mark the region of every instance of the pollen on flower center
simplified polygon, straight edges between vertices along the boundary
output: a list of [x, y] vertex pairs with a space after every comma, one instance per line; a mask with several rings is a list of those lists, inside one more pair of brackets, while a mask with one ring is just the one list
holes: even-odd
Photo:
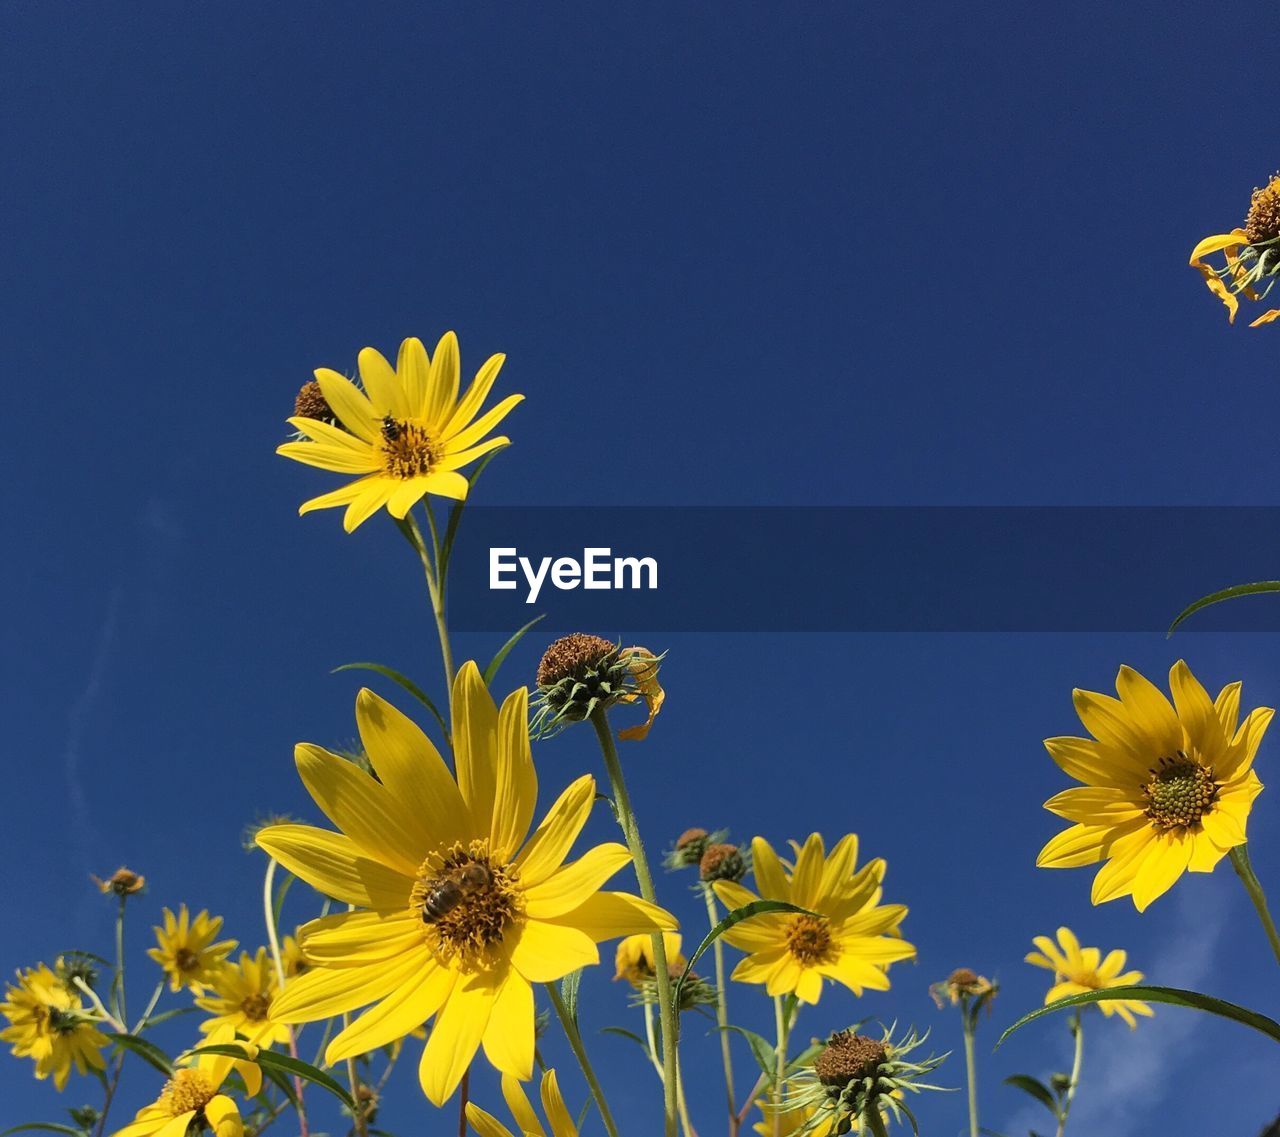
[[429, 430], [417, 422], [395, 419], [388, 415], [382, 419], [380, 430], [382, 455], [386, 472], [390, 476], [403, 479], [408, 479], [430, 473], [440, 459], [439, 446]]
[[240, 1004], [241, 1010], [251, 1022], [262, 1022], [268, 1018], [271, 1002], [270, 998], [266, 995], [260, 993], [247, 996]]
[[208, 1074], [200, 1069], [179, 1069], [165, 1085], [157, 1103], [175, 1118], [187, 1112], [202, 1110], [215, 1095], [215, 1088]]
[[175, 953], [174, 960], [177, 967], [182, 971], [188, 971], [195, 970], [198, 966], [200, 961], [197, 953], [187, 948], [181, 948]]
[[514, 869], [508, 865], [498, 865], [489, 859], [487, 841], [474, 841], [468, 845], [456, 844], [442, 853], [433, 854], [423, 862], [411, 893], [410, 906], [421, 918], [428, 943], [445, 959], [459, 954], [468, 965], [484, 966], [487, 948], [501, 941], [508, 927], [522, 914], [523, 904]]
[[1254, 190], [1245, 224], [1245, 232], [1250, 243], [1259, 243], [1280, 237], [1280, 173], [1273, 176], [1265, 187]]
[[808, 915], [800, 915], [790, 923], [786, 935], [786, 944], [791, 955], [804, 965], [812, 965], [823, 961], [828, 957], [831, 946], [831, 939], [828, 924], [825, 919]]
[[1152, 776], [1142, 790], [1146, 804], [1146, 815], [1160, 831], [1196, 825], [1218, 798], [1219, 790], [1211, 771], [1180, 752], [1174, 757], [1162, 758], [1158, 767], [1151, 769]]

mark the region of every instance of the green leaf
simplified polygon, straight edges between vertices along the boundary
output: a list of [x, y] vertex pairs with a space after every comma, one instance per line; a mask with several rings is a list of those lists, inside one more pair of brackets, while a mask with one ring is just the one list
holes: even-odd
[[19, 1125], [0, 1132], [0, 1137], [8, 1137], [8, 1135], [26, 1131], [42, 1131], [59, 1133], [73, 1137], [83, 1137], [84, 1130], [63, 1124], [40, 1122], [33, 1122]]
[[278, 1088], [289, 1102], [292, 1107], [296, 1110], [298, 1106], [298, 1101], [292, 1080], [280, 1071], [268, 1068], [263, 1068], [264, 1079]]
[[607, 1034], [611, 1034], [626, 1038], [637, 1043], [648, 1053], [648, 1045], [646, 1041], [635, 1033], [624, 1028], [612, 1026], [602, 1028], [600, 1033]]
[[[466, 499], [458, 502], [451, 508], [443, 540], [437, 556], [437, 573], [442, 599], [446, 591], [448, 568], [454, 542]], [[502, 445], [483, 457], [468, 477], [468, 500], [472, 490], [490, 461], [508, 447]]]
[[[345, 1088], [328, 1074], [307, 1062], [267, 1049], [259, 1049], [253, 1060], [265, 1070], [272, 1069], [302, 1078], [322, 1087], [334, 1095], [349, 1109], [355, 1109], [355, 1103]], [[239, 1046], [226, 1044], [214, 1044], [193, 1049], [190, 1054], [217, 1054], [247, 1060], [244, 1052]]]
[[173, 1075], [173, 1063], [161, 1049], [149, 1041], [130, 1033], [118, 1033], [111, 1035], [112, 1041], [135, 1054], [168, 1077]]
[[678, 1008], [682, 989], [696, 962], [712, 945], [720, 936], [737, 924], [747, 919], [772, 912], [790, 912], [808, 915], [818, 914], [788, 902], [768, 899], [762, 899], [732, 910], [713, 927], [689, 959], [683, 972], [677, 981], [672, 992], [673, 1005]]
[[1054, 1095], [1048, 1087], [1032, 1076], [1021, 1074], [1014, 1074], [1004, 1079], [1005, 1084], [1018, 1088], [1037, 1100], [1047, 1108], [1056, 1119], [1058, 1115], [1058, 1104]]
[[746, 1040], [757, 1063], [764, 1074], [768, 1076], [770, 1085], [776, 1072], [777, 1057], [775, 1047], [762, 1036], [755, 1032], [732, 1025], [728, 1025], [722, 1029], [741, 1035]]
[[1028, 1023], [1049, 1014], [1063, 1009], [1114, 1000], [1132, 1000], [1186, 1007], [1207, 1012], [1252, 1028], [1280, 1043], [1280, 1024], [1262, 1014], [1216, 998], [1196, 992], [1157, 986], [1129, 985], [1108, 988], [1071, 996], [1035, 1010], [1024, 1016], [1003, 1032], [997, 1044], [997, 1048], [1013, 1033]]
[[577, 1014], [579, 990], [582, 976], [582, 969], [580, 968], [565, 976], [560, 983], [561, 996], [571, 1021], [576, 1025], [577, 1021]]
[[483, 672], [483, 679], [486, 686], [490, 686], [500, 667], [511, 651], [525, 634], [536, 624], [545, 617], [544, 613], [531, 620], [511, 636], [495, 655]]
[[1190, 616], [1210, 606], [1239, 597], [1269, 593], [1280, 592], [1280, 580], [1269, 580], [1234, 586], [1203, 596], [1184, 609], [1174, 620], [1168, 629], [1167, 636], [1171, 637], [1175, 630]]
[[161, 1023], [180, 1016], [193, 1013], [200, 1008], [194, 1006], [177, 1008], [156, 1014], [149, 1018], [145, 1025], [145, 1029], [149, 1029]]
[[449, 737], [448, 727], [443, 717], [430, 698], [411, 680], [402, 674], [387, 666], [372, 662], [353, 662], [334, 668], [331, 674], [354, 669], [369, 670], [384, 676], [399, 685], [428, 709], [437, 721], [446, 739]]

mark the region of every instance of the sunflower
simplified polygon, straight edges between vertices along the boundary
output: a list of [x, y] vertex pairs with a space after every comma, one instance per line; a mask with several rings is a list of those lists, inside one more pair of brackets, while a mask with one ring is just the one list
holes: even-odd
[[223, 924], [222, 917], [210, 917], [206, 909], [191, 919], [186, 904], [182, 904], [176, 917], [167, 907], [163, 910], [163, 927], [154, 928], [158, 946], [148, 950], [148, 956], [160, 965], [169, 978], [169, 989], [176, 992], [185, 986], [195, 995], [202, 995], [224, 964], [225, 958], [237, 945], [236, 940], [214, 941]]
[[[1237, 228], [1228, 233], [1210, 236], [1198, 243], [1191, 253], [1190, 264], [1200, 272], [1209, 288], [1228, 308], [1229, 322], [1233, 322], [1239, 308], [1239, 296], [1257, 302], [1265, 298], [1280, 276], [1280, 173], [1273, 176], [1265, 187], [1254, 190], [1243, 228]], [[1271, 309], [1252, 321], [1251, 328], [1280, 319], [1280, 309]], [[1207, 263], [1206, 258], [1221, 252], [1225, 263], [1219, 268]]]
[[595, 781], [586, 775], [569, 786], [526, 842], [538, 794], [527, 729], [528, 690], [512, 692], [498, 711], [473, 661], [459, 671], [452, 694], [456, 781], [424, 732], [396, 709], [366, 689], [357, 696], [356, 715], [361, 739], [377, 777], [316, 746], [299, 745], [295, 757], [303, 783], [341, 833], [295, 824], [269, 826], [256, 835], [260, 847], [320, 892], [362, 910], [322, 918], [302, 927], [301, 946], [312, 967], [288, 983], [272, 1014], [287, 1023], [311, 1022], [376, 1004], [329, 1043], [325, 1058], [331, 1064], [397, 1040], [436, 1015], [420, 1066], [420, 1082], [429, 1100], [440, 1105], [450, 1096], [481, 1045], [490, 1061], [503, 1072], [524, 1080], [532, 1076], [535, 1017], [532, 984], [550, 982], [600, 960], [596, 943], [618, 936], [676, 928], [668, 913], [631, 895], [599, 891], [603, 883], [631, 861], [625, 847], [615, 843], [592, 848], [578, 862], [563, 863], [594, 805]]
[[[1078, 939], [1070, 929], [1061, 926], [1057, 932], [1057, 945], [1047, 936], [1034, 937], [1033, 942], [1039, 950], [1025, 955], [1026, 962], [1053, 972], [1055, 977], [1054, 984], [1045, 996], [1045, 1006], [1070, 996], [1108, 988], [1138, 984], [1144, 977], [1141, 971], [1124, 971], [1127, 957], [1123, 950], [1112, 950], [1104, 959], [1098, 947], [1081, 947]], [[1105, 1016], [1119, 1015], [1132, 1029], [1136, 1026], [1135, 1014], [1151, 1018], [1154, 1013], [1146, 1003], [1135, 1000], [1109, 1000], [1098, 1003]]]
[[[555, 1069], [547, 1069], [541, 1080], [541, 1099], [552, 1137], [578, 1137], [578, 1131], [559, 1089]], [[503, 1096], [521, 1137], [546, 1137], [546, 1132], [519, 1081], [505, 1073], [501, 1082]], [[469, 1102], [466, 1107], [467, 1119], [479, 1137], [513, 1137], [511, 1131], [482, 1109]]]
[[40, 964], [17, 975], [17, 985], [8, 985], [0, 1009], [10, 1025], [0, 1031], [0, 1039], [11, 1044], [11, 1053], [17, 1057], [30, 1057], [35, 1061], [35, 1077], [42, 1080], [52, 1076], [57, 1090], [64, 1090], [73, 1066], [80, 1073], [103, 1070], [106, 1064], [100, 1052], [108, 1043], [108, 1038], [83, 1016], [81, 1000], [66, 987], [48, 966]]
[[346, 505], [344, 527], [349, 533], [384, 505], [393, 517], [402, 518], [427, 493], [459, 500], [467, 498], [468, 481], [458, 470], [483, 455], [510, 442], [505, 436], [485, 437], [524, 397], [513, 394], [477, 418], [506, 356], [496, 353], [483, 364], [467, 392], [459, 399], [459, 347], [454, 332], [445, 333], [430, 360], [420, 339], [410, 337], [402, 343], [395, 369], [375, 348], [365, 348], [357, 357], [363, 389], [335, 371], [322, 368], [315, 371], [317, 391], [304, 389], [309, 398], [298, 398], [298, 414], [288, 420], [306, 439], [279, 445], [277, 453], [325, 470], [362, 476], [336, 490], [304, 502], [299, 512]]
[[196, 999], [197, 1006], [214, 1016], [201, 1024], [200, 1031], [207, 1034], [228, 1028], [250, 1042], [262, 1046], [288, 1043], [289, 1029], [271, 1013], [279, 988], [274, 967], [265, 948], [259, 948], [255, 956], [242, 952], [238, 965], [228, 962], [212, 979], [213, 994]]
[[1140, 912], [1171, 887], [1184, 871], [1211, 872], [1228, 850], [1245, 843], [1249, 809], [1262, 786], [1252, 768], [1256, 751], [1274, 712], [1269, 708], [1256, 708], [1238, 725], [1241, 683], [1229, 684], [1213, 702], [1182, 660], [1169, 671], [1173, 704], [1149, 681], [1128, 666], [1120, 668], [1116, 682], [1119, 699], [1078, 689], [1073, 694], [1076, 711], [1093, 738], [1057, 737], [1044, 741], [1050, 754], [1064, 772], [1084, 785], [1063, 791], [1044, 804], [1046, 809], [1075, 824], [1049, 841], [1038, 856], [1039, 867], [1068, 868], [1107, 862], [1095, 876], [1091, 901], [1096, 905], [1129, 894]]
[[[615, 955], [615, 980], [626, 979], [634, 988], [641, 989], [656, 976], [656, 969], [653, 951], [653, 938], [649, 935], [631, 935], [619, 941]], [[669, 973], [677, 977], [686, 967], [686, 959], [681, 953], [682, 937], [677, 933], [664, 933], [663, 938]]]
[[[232, 1098], [219, 1091], [233, 1069], [243, 1078], [248, 1096], [253, 1097], [260, 1091], [262, 1080], [261, 1070], [255, 1062], [221, 1055], [200, 1054], [189, 1064], [177, 1069], [165, 1084], [155, 1102], [143, 1107], [131, 1122], [115, 1133], [115, 1137], [182, 1137], [190, 1131], [212, 1130], [214, 1137], [242, 1137], [244, 1127], [237, 1107]], [[228, 1045], [234, 1041], [234, 1030], [224, 1027], [206, 1040], [207, 1044]], [[253, 1047], [245, 1046], [246, 1055], [254, 1054]]]
[[[794, 993], [802, 1002], [817, 1003], [824, 978], [836, 980], [860, 996], [864, 989], [887, 990], [890, 984], [886, 972], [891, 963], [916, 956], [915, 948], [896, 935], [907, 910], [903, 905], [880, 905], [886, 862], [877, 858], [855, 872], [858, 849], [857, 835], [846, 835], [826, 857], [822, 837], [814, 832], [802, 847], [792, 842], [797, 859], [789, 876], [773, 848], [760, 836], [752, 841], [752, 862], [756, 883], [764, 898], [788, 901], [815, 914], [771, 912], [745, 920], [723, 934], [725, 941], [749, 954], [736, 967], [731, 978], [739, 982], [765, 984], [769, 996]], [[740, 884], [722, 879], [712, 884], [721, 902], [731, 910], [762, 899]]]

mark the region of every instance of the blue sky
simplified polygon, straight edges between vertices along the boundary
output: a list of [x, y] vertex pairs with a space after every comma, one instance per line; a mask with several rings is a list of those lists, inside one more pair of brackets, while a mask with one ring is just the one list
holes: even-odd
[[[297, 519], [296, 504], [329, 482], [273, 456], [295, 389], [317, 364], [349, 369], [359, 348], [457, 329], [466, 368], [497, 349], [510, 355], [501, 388], [529, 396], [508, 422], [516, 446], [485, 474], [484, 501], [505, 504], [1276, 504], [1280, 481], [1273, 339], [1232, 327], [1184, 262], [1196, 239], [1239, 222], [1250, 189], [1275, 167], [1274, 138], [1257, 125], [1274, 69], [1275, 12], [1257, 5], [1225, 19], [1219, 5], [857, 5], [517, 9], [505, 6], [54, 6], [10, 0], [0, 18], [0, 136], [8, 161], [0, 328], [11, 368], [3, 584], [10, 649], [2, 657], [12, 789], [3, 842], [21, 917], [0, 922], [0, 964], [9, 970], [74, 946], [107, 949], [111, 914], [86, 881], [127, 861], [153, 882], [130, 937], [139, 951], [161, 906], [184, 900], [225, 914], [233, 936], [258, 942], [257, 862], [238, 850], [240, 829], [258, 813], [309, 810], [289, 760], [293, 742], [350, 739], [356, 681], [331, 666], [378, 657], [434, 682], [436, 660], [414, 568], [385, 523], [346, 538], [333, 514]], [[1280, 655], [1271, 636], [1180, 635], [667, 636], [669, 708], [631, 766], [640, 819], [657, 847], [689, 824], [730, 825], [737, 837], [861, 833], [867, 852], [889, 858], [889, 896], [907, 903], [921, 962], [894, 969], [894, 991], [856, 1003], [832, 990], [799, 1030], [821, 1033], [867, 1015], [933, 1025], [940, 1049], [959, 1043], [954, 1024], [931, 1008], [926, 985], [963, 962], [1003, 981], [990, 1034], [1041, 998], [1042, 977], [1019, 962], [1031, 936], [1067, 921], [1090, 943], [1125, 947], [1154, 980], [1197, 986], [1256, 1005], [1275, 965], [1230, 874], [1188, 880], [1141, 918], [1125, 906], [1088, 907], [1088, 874], [1036, 872], [1032, 860], [1055, 823], [1038, 805], [1063, 784], [1039, 739], [1074, 730], [1070, 688], [1106, 689], [1122, 661], [1159, 676], [1182, 653], [1211, 686], [1242, 677], [1248, 702], [1280, 699]], [[1168, 1010], [1133, 1036], [1112, 1023], [1091, 1032], [1078, 1130], [1252, 1133], [1276, 1112], [1270, 1043]], [[1064, 1024], [1048, 1023], [984, 1063], [988, 1123], [1015, 1126], [1021, 1107], [999, 1077], [1067, 1062]], [[0, 1122], [18, 1123], [92, 1097], [89, 1084], [59, 1097], [12, 1060], [0, 1067]], [[621, 1039], [597, 1044], [617, 1107], [647, 1128], [657, 1100]], [[541, 748], [546, 794], [596, 762], [590, 739], [572, 734]], [[1256, 807], [1253, 851], [1260, 874], [1280, 890], [1280, 809], [1268, 792]], [[709, 1075], [693, 1092], [703, 1135], [718, 1131], [715, 1041], [694, 1039]], [[921, 1106], [929, 1135], [959, 1132], [964, 1104], [958, 1094]], [[599, 975], [589, 1026], [625, 1021], [625, 996]], [[403, 1078], [388, 1112], [422, 1128], [412, 1077]], [[508, 686], [532, 674], [533, 643], [508, 662]], [[700, 908], [674, 879], [669, 902], [696, 926]], [[764, 1021], [763, 1001], [735, 988], [742, 1021]], [[121, 1100], [136, 1107], [156, 1086], [139, 1070]], [[501, 636], [463, 637], [459, 653], [488, 656]]]

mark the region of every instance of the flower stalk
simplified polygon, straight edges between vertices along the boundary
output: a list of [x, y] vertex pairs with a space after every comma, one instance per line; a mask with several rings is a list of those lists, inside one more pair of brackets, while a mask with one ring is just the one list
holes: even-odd
[[[657, 898], [652, 875], [640, 836], [613, 736], [604, 707], [597, 707], [590, 715], [601, 748], [610, 782], [619, 823], [632, 858], [642, 899], [657, 904]], [[667, 1137], [676, 1137], [678, 1125], [678, 1067], [677, 1063], [678, 1023], [664, 941], [660, 932], [652, 936], [656, 988], [659, 1002], [663, 1066], [665, 1132]]]
[[[263, 909], [269, 948], [277, 979], [278, 989], [284, 991], [286, 979], [276, 923], [274, 901], [275, 893], [274, 882], [277, 863], [273, 857], [269, 856], [263, 884]], [[293, 1076], [293, 1087], [297, 1102], [298, 1125], [300, 1137], [310, 1137], [304, 1095], [304, 1081], [297, 1075]], [[293, 1027], [288, 1028], [288, 1047], [290, 1056], [296, 1060], [299, 1056], [296, 1041], [296, 1033]]]
[[1077, 1009], [1070, 1022], [1070, 1029], [1074, 1038], [1074, 1055], [1069, 1084], [1063, 1098], [1057, 1126], [1056, 1137], [1063, 1137], [1069, 1114], [1080, 1079], [1083, 1054], [1083, 1019], [1081, 1010]]
[[1229, 854], [1234, 868], [1241, 880], [1254, 906], [1276, 959], [1280, 963], [1280, 934], [1270, 913], [1264, 890], [1252, 866], [1247, 850], [1247, 843], [1232, 849]]
[[585, 1048], [578, 1026], [554, 983], [545, 984], [552, 1006], [581, 1069], [609, 1137], [618, 1137], [618, 1131], [603, 1091]]
[[[736, 1137], [738, 1131], [736, 1097], [733, 1075], [727, 1004], [727, 992], [724, 950], [721, 940], [717, 938], [713, 946], [716, 980], [716, 1011], [726, 1092], [730, 1137]], [[709, 884], [703, 883], [702, 888], [710, 926], [713, 930], [718, 922], [718, 916], [714, 894]]]

